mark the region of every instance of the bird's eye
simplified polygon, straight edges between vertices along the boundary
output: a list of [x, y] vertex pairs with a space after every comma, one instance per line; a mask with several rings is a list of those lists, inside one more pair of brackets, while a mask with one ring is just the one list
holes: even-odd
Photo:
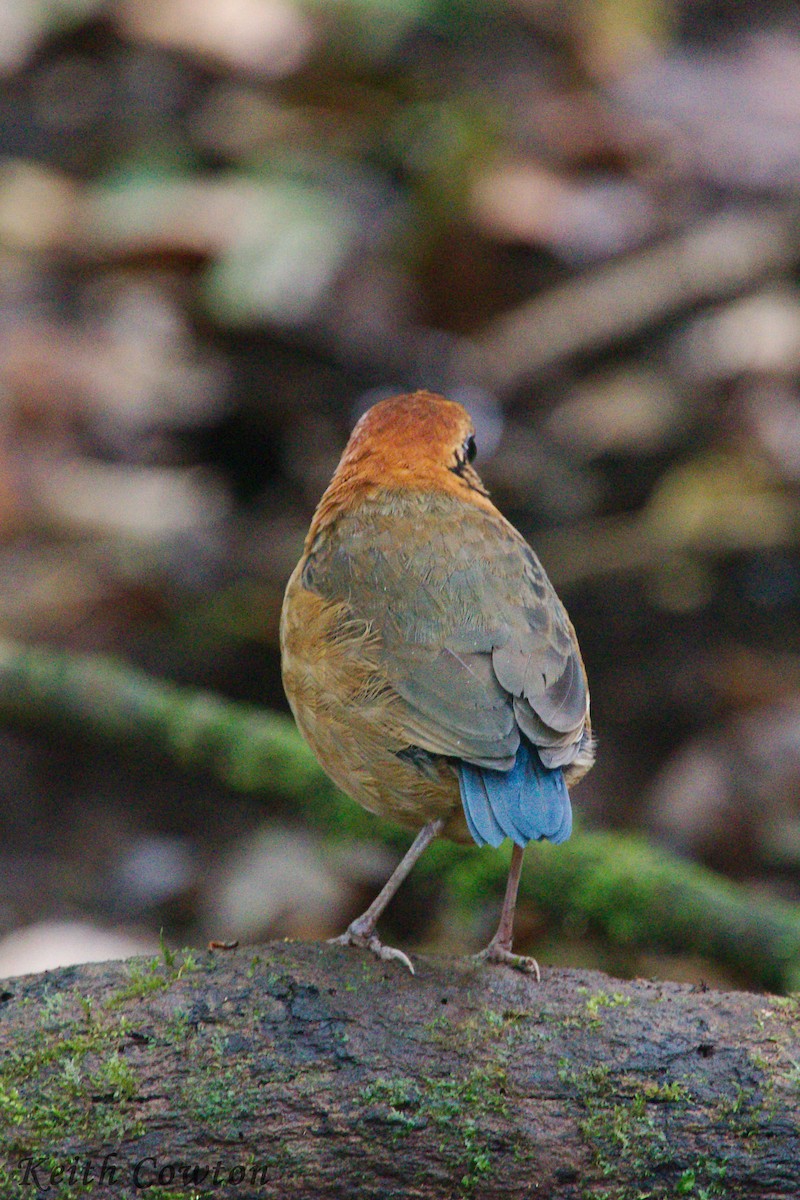
[[454, 452], [454, 462], [448, 469], [459, 477], [468, 488], [484, 496], [488, 496], [488, 492], [484, 489], [475, 471], [468, 469], [470, 464], [475, 460], [477, 453], [477, 447], [474, 434], [470, 434]]

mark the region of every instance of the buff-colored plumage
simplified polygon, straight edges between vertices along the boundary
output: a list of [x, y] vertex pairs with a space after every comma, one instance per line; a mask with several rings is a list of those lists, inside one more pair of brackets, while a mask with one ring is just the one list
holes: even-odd
[[[408, 825], [463, 840], [476, 835], [463, 770], [472, 780], [504, 783], [519, 751], [531, 754], [542, 777], [577, 782], [593, 760], [585, 674], [572, 625], [532, 550], [492, 503], [471, 463], [474, 450], [472, 421], [461, 406], [429, 393], [420, 392], [378, 403], [360, 419], [311, 523], [303, 554], [287, 586], [281, 625], [284, 683], [297, 723], [326, 771], [343, 790], [368, 809]], [[371, 917], [347, 936], [387, 956], [401, 956], [380, 946]], [[509, 831], [521, 847], [530, 836], [554, 836], [495, 827], [498, 839]], [[489, 955], [510, 961], [510, 933], [502, 953]]]

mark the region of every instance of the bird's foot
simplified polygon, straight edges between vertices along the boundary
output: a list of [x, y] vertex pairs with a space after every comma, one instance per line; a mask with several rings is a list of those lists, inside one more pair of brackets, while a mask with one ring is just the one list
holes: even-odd
[[337, 937], [328, 939], [329, 944], [349, 946], [354, 946], [368, 950], [382, 961], [398, 961], [406, 967], [412, 975], [415, 975], [415, 969], [407, 955], [401, 950], [384, 945], [374, 931], [363, 933], [357, 927], [357, 922], [353, 922], [343, 934]]
[[541, 981], [540, 969], [537, 961], [532, 957], [515, 954], [509, 949], [493, 941], [482, 951], [473, 956], [476, 960], [484, 962], [497, 963], [511, 967], [522, 972], [535, 975], [537, 982]]

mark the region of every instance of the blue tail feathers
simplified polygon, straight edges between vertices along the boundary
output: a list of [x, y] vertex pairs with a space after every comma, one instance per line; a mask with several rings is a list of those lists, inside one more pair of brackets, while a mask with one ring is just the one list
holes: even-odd
[[478, 767], [462, 762], [457, 764], [462, 802], [468, 827], [473, 838], [480, 847], [487, 844], [497, 848], [507, 836], [522, 847], [532, 840], [546, 839], [556, 843], [564, 842], [570, 835], [572, 826], [571, 804], [561, 768], [549, 769], [544, 767], [535, 748], [523, 739], [520, 744], [513, 767], [507, 772]]

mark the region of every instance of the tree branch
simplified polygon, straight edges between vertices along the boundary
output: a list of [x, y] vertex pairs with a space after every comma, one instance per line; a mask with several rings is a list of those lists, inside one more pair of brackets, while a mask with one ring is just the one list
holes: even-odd
[[597, 973], [546, 969], [541, 984], [513, 971], [460, 959], [418, 959], [418, 975], [340, 947], [281, 943], [237, 954], [167, 955], [162, 959], [91, 965], [6, 981], [0, 994], [0, 1117], [3, 1196], [10, 1197], [143, 1194], [149, 1200], [198, 1197], [496, 1197], [558, 1196], [564, 1200], [630, 1200], [634, 1197], [796, 1196], [800, 1190], [798, 1003], [758, 995], [710, 992], [684, 985], [613, 981]]

